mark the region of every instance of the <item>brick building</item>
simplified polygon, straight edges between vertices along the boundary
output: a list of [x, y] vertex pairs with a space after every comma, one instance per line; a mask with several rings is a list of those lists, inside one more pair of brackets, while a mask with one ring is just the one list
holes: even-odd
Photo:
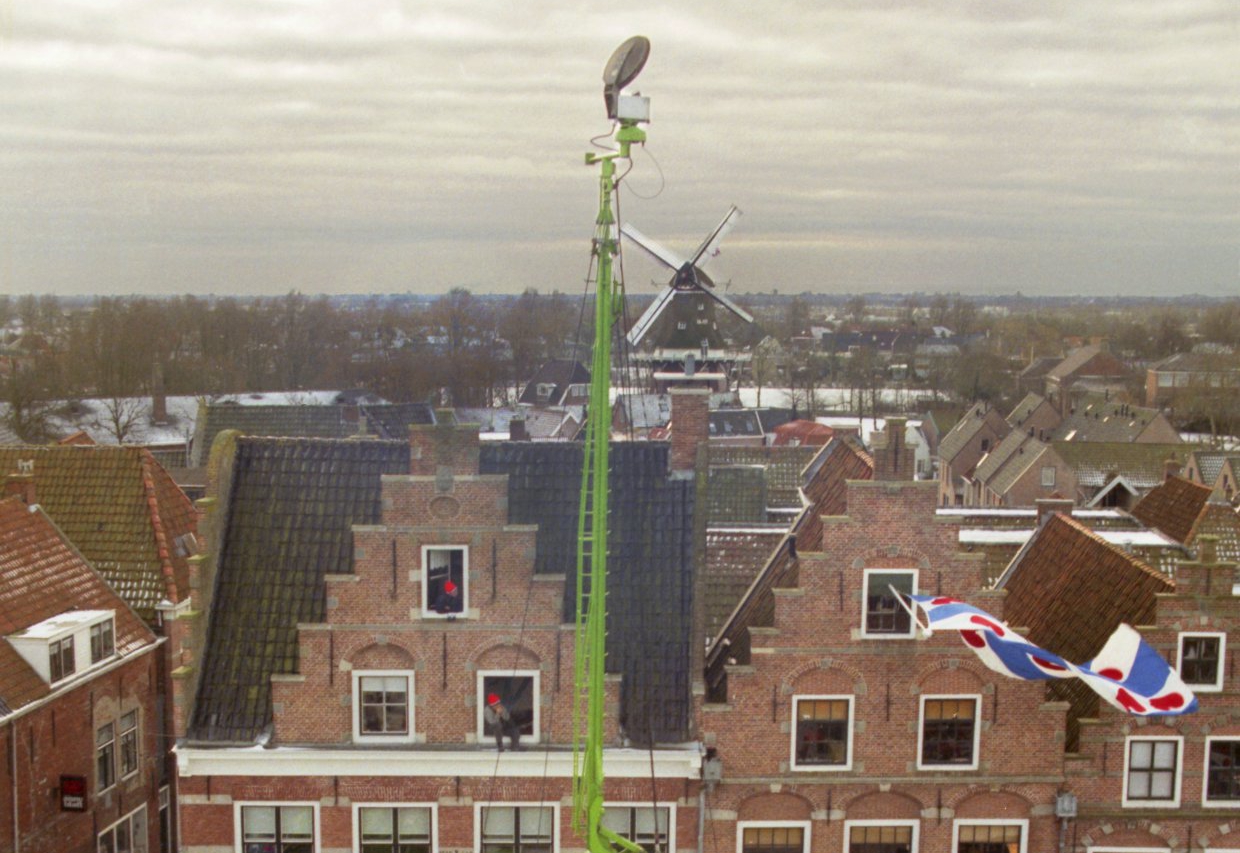
[[702, 713], [702, 738], [719, 762], [719, 781], [710, 783], [704, 836], [710, 851], [955, 850], [1043, 851], [1054, 844], [1053, 802], [1063, 774], [1064, 703], [1046, 702], [1042, 686], [1006, 680], [981, 666], [953, 634], [920, 638], [888, 588], [955, 594], [997, 609], [1001, 600], [982, 590], [984, 561], [959, 549], [956, 526], [936, 520], [937, 485], [913, 481], [897, 442], [876, 442], [873, 481], [847, 481], [844, 512], [811, 522], [815, 508], [807, 508], [712, 644], [706, 660], [707, 700]]
[[[178, 748], [182, 850], [297, 850], [494, 849], [534, 851], [576, 846], [571, 824], [574, 557], [581, 448], [570, 444], [515, 443], [481, 450], [476, 431], [444, 423], [412, 431], [411, 442], [224, 439], [232, 457], [217, 472], [228, 483], [212, 513], [220, 550], [209, 559], [217, 593], [200, 670], [185, 675], [178, 700], [184, 736]], [[691, 847], [696, 834], [695, 782], [700, 772], [700, 751], [692, 739], [690, 624], [691, 482], [668, 478], [668, 446], [632, 443], [616, 448], [613, 504], [621, 508], [610, 545], [617, 592], [610, 600], [609, 669], [608, 821], [618, 830], [649, 843]], [[491, 694], [501, 697], [520, 729], [520, 750], [497, 751], [484, 709]], [[460, 611], [440, 614], [434, 606], [449, 580], [460, 589]]]
[[141, 853], [170, 849], [171, 816], [161, 780], [164, 748], [156, 688], [161, 641], [91, 567], [42, 510], [15, 496], [0, 501], [0, 764], [0, 851], [30, 853]]

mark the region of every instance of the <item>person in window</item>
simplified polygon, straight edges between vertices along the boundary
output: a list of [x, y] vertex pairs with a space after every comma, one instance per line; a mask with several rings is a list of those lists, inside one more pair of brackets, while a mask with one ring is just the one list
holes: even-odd
[[503, 739], [506, 734], [510, 737], [511, 750], [520, 751], [520, 726], [513, 720], [510, 712], [503, 704], [497, 694], [491, 692], [487, 697], [487, 705], [484, 711], [484, 721], [493, 731], [499, 752], [503, 752]]
[[450, 580], [446, 580], [434, 604], [434, 611], [438, 614], [447, 614], [449, 621], [453, 621], [456, 614], [462, 613], [463, 602], [458, 585]]

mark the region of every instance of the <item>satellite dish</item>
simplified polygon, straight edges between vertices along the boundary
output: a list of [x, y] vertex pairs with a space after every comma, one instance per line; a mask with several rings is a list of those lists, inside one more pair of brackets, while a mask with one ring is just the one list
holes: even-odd
[[615, 119], [617, 113], [619, 93], [639, 75], [648, 58], [650, 50], [650, 42], [645, 36], [635, 36], [628, 39], [615, 50], [606, 64], [602, 77], [604, 84], [604, 96], [609, 118]]

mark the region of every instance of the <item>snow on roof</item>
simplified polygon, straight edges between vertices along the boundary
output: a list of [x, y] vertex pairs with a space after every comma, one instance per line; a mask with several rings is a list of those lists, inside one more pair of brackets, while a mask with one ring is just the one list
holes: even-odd
[[[957, 540], [962, 544], [973, 545], [1023, 545], [1035, 532], [1033, 528], [1010, 529], [960, 529]], [[1110, 544], [1122, 547], [1175, 547], [1179, 544], [1155, 530], [1119, 530], [1095, 529], [1094, 533]]]

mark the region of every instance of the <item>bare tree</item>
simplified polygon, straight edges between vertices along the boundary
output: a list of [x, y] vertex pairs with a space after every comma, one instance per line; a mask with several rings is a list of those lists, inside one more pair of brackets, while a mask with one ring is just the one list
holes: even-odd
[[144, 406], [142, 398], [113, 396], [104, 400], [104, 410], [102, 422], [97, 424], [109, 432], [117, 444], [123, 444], [135, 437], [135, 431], [144, 412]]

